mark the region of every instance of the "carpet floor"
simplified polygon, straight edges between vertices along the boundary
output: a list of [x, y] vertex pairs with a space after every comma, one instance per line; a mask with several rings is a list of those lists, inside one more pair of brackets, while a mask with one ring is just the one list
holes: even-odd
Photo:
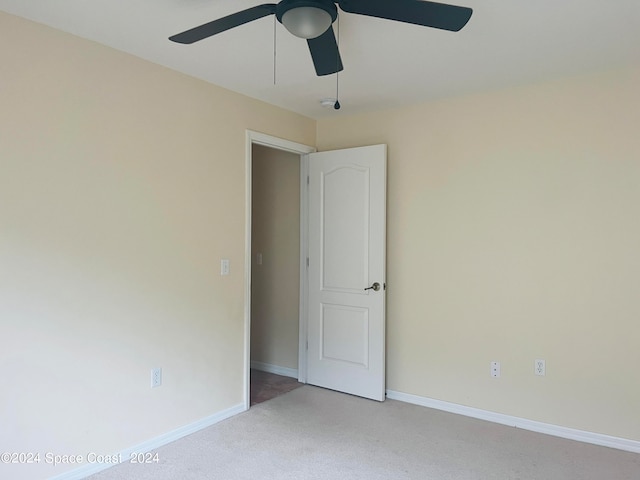
[[640, 455], [530, 432], [391, 400], [380, 403], [306, 385], [256, 406], [248, 411], [158, 449], [159, 463], [146, 465], [122, 464], [89, 477], [94, 480], [198, 480], [202, 479], [239, 480], [271, 479], [286, 480], [403, 480], [640, 480]]

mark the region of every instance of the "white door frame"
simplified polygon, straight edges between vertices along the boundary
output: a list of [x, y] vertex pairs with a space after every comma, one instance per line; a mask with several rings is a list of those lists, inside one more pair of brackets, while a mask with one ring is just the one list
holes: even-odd
[[307, 189], [308, 161], [307, 154], [316, 152], [316, 148], [247, 129], [246, 133], [245, 190], [245, 251], [244, 318], [244, 383], [243, 394], [245, 410], [250, 409], [250, 350], [251, 328], [251, 276], [252, 254], [251, 250], [252, 210], [252, 145], [256, 144], [300, 155], [300, 281], [298, 379], [301, 383], [306, 383], [306, 376], [307, 302], [308, 286], [306, 265], [308, 250], [308, 200]]

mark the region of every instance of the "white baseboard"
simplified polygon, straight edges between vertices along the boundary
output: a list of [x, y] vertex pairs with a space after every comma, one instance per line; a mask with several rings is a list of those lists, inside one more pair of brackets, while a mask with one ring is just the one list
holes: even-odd
[[563, 438], [636, 453], [640, 453], [640, 441], [621, 438], [554, 425], [479, 409], [434, 399], [391, 390], [387, 390], [387, 398], [452, 413], [536, 432]]
[[274, 365], [256, 361], [251, 361], [250, 364], [251, 368], [269, 373], [290, 377], [298, 379], [298, 370], [296, 369]]
[[[158, 448], [222, 421], [233, 416], [246, 411], [244, 404], [240, 404], [169, 432], [124, 450], [114, 455], [118, 455], [122, 463], [128, 462], [132, 454], [150, 452]], [[95, 463], [97, 464], [89, 464], [51, 478], [48, 480], [80, 480], [116, 465], [114, 464]]]

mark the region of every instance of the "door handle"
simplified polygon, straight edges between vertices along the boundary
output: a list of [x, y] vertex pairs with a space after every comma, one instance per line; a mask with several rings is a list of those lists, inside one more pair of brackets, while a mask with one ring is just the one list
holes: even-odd
[[370, 290], [379, 291], [381, 287], [379, 283], [377, 282], [376, 282], [372, 284], [373, 285], [364, 289], [365, 291]]

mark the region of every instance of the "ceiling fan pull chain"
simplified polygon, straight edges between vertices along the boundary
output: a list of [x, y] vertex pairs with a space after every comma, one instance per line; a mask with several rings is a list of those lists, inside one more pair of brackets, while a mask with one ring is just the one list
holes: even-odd
[[276, 84], [276, 51], [277, 53], [276, 44], [276, 36], [277, 24], [275, 14], [274, 16], [274, 35], [273, 52], [274, 50], [273, 57], [273, 81], [274, 87]]
[[[339, 110], [341, 107], [339, 100], [339, 53], [336, 53], [336, 101], [334, 105], [334, 110]], [[337, 23], [337, 43], [338, 47], [337, 52], [339, 52], [340, 38], [340, 17], [338, 14]]]

